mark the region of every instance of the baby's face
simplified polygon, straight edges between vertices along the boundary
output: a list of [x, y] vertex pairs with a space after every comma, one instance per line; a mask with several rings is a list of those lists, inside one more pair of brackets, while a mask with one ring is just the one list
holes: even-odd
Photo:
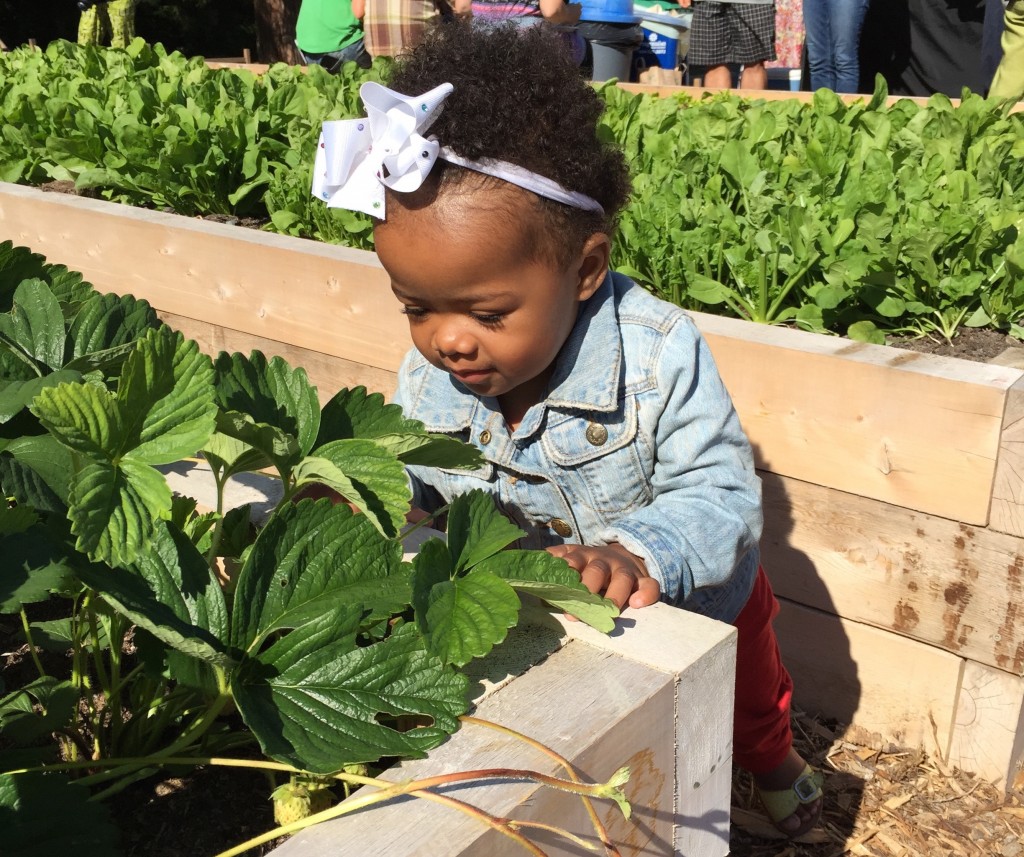
[[407, 314], [415, 347], [436, 367], [450, 373], [458, 382], [476, 395], [498, 397], [509, 421], [518, 422], [525, 410], [544, 396], [555, 358], [574, 326], [579, 302], [593, 291], [581, 288], [578, 261], [561, 270], [552, 262], [533, 259], [525, 252], [522, 219], [532, 213], [527, 203], [513, 193], [501, 195], [496, 206], [493, 190], [487, 195], [484, 191], [446, 194], [427, 207], [414, 210], [391, 205], [387, 220], [375, 229], [376, 252], [391, 278], [393, 291]]

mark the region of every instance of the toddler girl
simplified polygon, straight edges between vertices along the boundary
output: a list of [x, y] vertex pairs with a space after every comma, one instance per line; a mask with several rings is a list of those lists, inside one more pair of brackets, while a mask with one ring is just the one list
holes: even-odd
[[430, 512], [473, 487], [487, 490], [526, 535], [519, 546], [546, 549], [578, 570], [585, 585], [623, 607], [639, 608], [662, 600], [737, 625], [739, 638], [734, 752], [737, 763], [751, 771], [768, 812], [782, 832], [797, 836], [814, 826], [821, 809], [820, 779], [792, 748], [789, 718], [791, 682], [780, 661], [771, 622], [778, 606], [759, 564], [760, 493], [750, 447], [705, 343], [685, 313], [607, 269], [615, 216], [627, 200], [629, 185], [625, 158], [597, 132], [603, 102], [576, 70], [555, 36], [542, 28], [475, 28], [453, 23], [439, 28], [394, 67], [390, 89], [364, 83], [368, 119], [324, 124], [313, 192], [328, 203], [374, 214], [376, 249], [409, 322], [415, 347], [401, 367], [396, 402], [428, 428], [473, 442], [482, 450], [487, 465], [472, 473], [410, 467], [415, 505]]

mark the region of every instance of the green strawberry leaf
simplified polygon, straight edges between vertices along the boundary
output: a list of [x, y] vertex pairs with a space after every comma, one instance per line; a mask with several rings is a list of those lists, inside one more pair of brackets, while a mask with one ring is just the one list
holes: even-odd
[[455, 573], [461, 573], [485, 559], [502, 550], [523, 536], [523, 532], [513, 524], [498, 510], [492, 497], [483, 491], [477, 489], [453, 498], [448, 514], [447, 543], [455, 562]]
[[[146, 553], [139, 556], [130, 568], [112, 569], [97, 565], [79, 571], [79, 575], [86, 584], [97, 591], [114, 608], [176, 651], [217, 666], [228, 666], [233, 662], [225, 650], [228, 628], [227, 608], [219, 585], [200, 554], [183, 533], [162, 522], [153, 529]], [[198, 666], [187, 678], [200, 682]]]
[[67, 382], [76, 382], [82, 379], [78, 372], [64, 369], [39, 377], [23, 381], [12, 381], [5, 384], [0, 382], [0, 423], [7, 422], [31, 404], [38, 392], [44, 388]]
[[536, 596], [560, 610], [576, 617], [602, 632], [609, 633], [614, 629], [614, 620], [620, 613], [611, 601], [588, 591], [580, 581], [579, 574], [564, 561], [543, 551], [529, 550], [509, 550], [488, 558], [474, 567], [474, 572], [491, 574], [504, 580], [516, 591]]
[[[425, 593], [419, 593], [420, 577], [414, 574], [413, 587], [417, 623], [428, 650], [445, 663], [460, 667], [477, 657], [482, 657], [505, 638], [509, 628], [516, 624], [521, 602], [512, 587], [498, 576], [474, 570], [465, 575], [434, 583]], [[429, 552], [420, 551], [413, 564], [429, 563]]]
[[74, 468], [73, 453], [49, 434], [19, 438], [9, 442], [0, 442], [0, 486], [10, 496], [14, 496], [19, 502], [30, 505], [39, 511], [52, 511], [62, 515], [66, 513], [66, 505], [70, 492], [70, 481]]
[[[119, 857], [118, 830], [111, 820], [108, 807], [103, 803], [91, 801], [89, 789], [73, 782], [66, 775], [51, 773], [27, 773], [23, 774], [0, 774], [0, 807], [4, 820], [4, 857], [36, 857], [43, 854], [74, 854], [78, 857]], [[54, 823], [54, 810], [59, 807], [60, 823]]]
[[314, 449], [332, 441], [353, 438], [372, 439], [394, 456], [398, 457], [406, 464], [452, 468], [478, 468], [484, 460], [476, 447], [451, 437], [426, 432], [421, 422], [404, 416], [400, 406], [386, 403], [380, 393], [368, 394], [364, 386], [339, 391], [325, 406], [321, 415], [320, 430]]
[[[350, 763], [369, 762], [388, 756], [420, 758], [458, 728], [458, 717], [466, 711], [467, 677], [445, 668], [438, 659], [425, 652], [412, 624], [400, 628], [389, 638], [362, 648], [355, 647], [355, 637], [363, 618], [359, 605], [341, 605], [323, 613], [290, 632], [253, 658], [248, 658], [231, 677], [231, 691], [245, 722], [256, 736], [266, 756], [317, 773], [333, 772]], [[398, 717], [410, 717], [427, 724], [401, 732], [392, 725]]]
[[[117, 368], [120, 360], [130, 352], [130, 345], [144, 336], [149, 329], [155, 329], [161, 325], [156, 313], [148, 303], [130, 295], [100, 294], [94, 293], [82, 304], [69, 329], [66, 358], [69, 365], [88, 365], [90, 369], [104, 363], [110, 368]], [[99, 360], [96, 355], [106, 353], [107, 361]]]
[[117, 402], [127, 433], [128, 450], [134, 459], [153, 465], [170, 463], [193, 454], [202, 447], [213, 431], [217, 408], [214, 400], [213, 371], [210, 359], [199, 351], [198, 344], [164, 327], [147, 332], [123, 366], [118, 387]]
[[382, 584], [401, 571], [401, 545], [396, 541], [383, 538], [364, 515], [356, 515], [344, 504], [333, 505], [329, 500], [305, 500], [284, 505], [273, 514], [259, 534], [240, 571], [236, 585], [230, 640], [233, 646], [253, 654], [273, 632], [302, 625], [338, 604], [357, 605], [372, 612], [376, 610]]
[[404, 525], [411, 497], [407, 476], [402, 462], [372, 440], [363, 439], [334, 440], [316, 449], [316, 458], [329, 462], [332, 468], [316, 464], [304, 470], [304, 481], [320, 481], [337, 490], [364, 513], [385, 536], [395, 537]]
[[[62, 590], [73, 574], [73, 565], [63, 544], [54, 538], [54, 533], [45, 526], [34, 523], [23, 530], [0, 532], [0, 556], [4, 557], [0, 569], [0, 614], [17, 613], [24, 605], [47, 600], [52, 592]], [[24, 506], [6, 511], [4, 501], [0, 501], [0, 531], [10, 528], [14, 523], [10, 520], [18, 511], [27, 511]]]
[[131, 563], [151, 538], [156, 520], [170, 516], [171, 492], [162, 474], [153, 468], [126, 458], [117, 466], [107, 462], [90, 462], [75, 473], [72, 480], [69, 511], [73, 532], [77, 537], [76, 547], [95, 561], [106, 561], [115, 566], [122, 566]]
[[299, 457], [308, 454], [317, 435], [320, 423], [319, 402], [316, 389], [309, 381], [305, 370], [291, 367], [279, 356], [268, 360], [261, 352], [253, 352], [248, 358], [239, 353], [229, 354], [222, 352], [215, 361], [217, 400], [223, 410], [241, 412], [249, 416], [254, 423], [274, 427], [297, 441]]
[[289, 473], [301, 459], [301, 450], [295, 437], [275, 425], [255, 422], [250, 415], [237, 411], [220, 411], [216, 421], [217, 433], [244, 444], [244, 449], [234, 445], [228, 446], [222, 441], [215, 441], [211, 450], [209, 443], [204, 449], [204, 453], [208, 451], [229, 468], [230, 473], [243, 472], [243, 468], [250, 469], [261, 466], [262, 461], [270, 463], [283, 473]]
[[18, 350], [33, 361], [37, 366], [55, 370], [62, 367], [64, 360], [65, 327], [63, 313], [59, 302], [47, 284], [41, 278], [22, 281], [15, 291], [12, 311], [8, 314], [0, 314], [0, 347]]
[[79, 699], [78, 690], [68, 681], [61, 681], [53, 677], [45, 676], [29, 682], [0, 700], [0, 730], [6, 742], [10, 742], [17, 746], [28, 746], [58, 730], [65, 728], [73, 722]]

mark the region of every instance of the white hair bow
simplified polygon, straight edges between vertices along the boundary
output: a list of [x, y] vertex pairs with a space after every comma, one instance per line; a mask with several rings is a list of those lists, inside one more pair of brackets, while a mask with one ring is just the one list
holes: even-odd
[[418, 189], [438, 158], [439, 143], [422, 135], [440, 114], [445, 99], [453, 90], [452, 84], [444, 83], [421, 96], [405, 96], [374, 82], [365, 82], [360, 88], [360, 95], [367, 111], [366, 119], [324, 121], [315, 160], [312, 193], [329, 206], [361, 211], [379, 218], [384, 218], [384, 186], [400, 192], [409, 192]]
[[604, 214], [601, 204], [587, 195], [566, 189], [553, 180], [512, 163], [490, 158], [469, 160], [440, 145], [436, 139], [423, 136], [443, 109], [444, 101], [455, 87], [445, 82], [421, 96], [405, 96], [374, 82], [365, 82], [359, 90], [367, 112], [367, 119], [324, 121], [315, 159], [312, 194], [328, 206], [363, 212], [381, 219], [385, 216], [385, 186], [402, 193], [418, 190], [438, 158], [463, 167], [498, 178], [549, 199], [581, 209]]

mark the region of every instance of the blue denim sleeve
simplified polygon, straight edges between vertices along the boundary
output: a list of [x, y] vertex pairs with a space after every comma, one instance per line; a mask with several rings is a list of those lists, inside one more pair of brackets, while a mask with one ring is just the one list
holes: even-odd
[[645, 560], [649, 572], [661, 585], [663, 599], [679, 605], [701, 588], [730, 584], [749, 592], [749, 581], [732, 578], [745, 576], [753, 553], [756, 573], [756, 551], [762, 528], [761, 492], [751, 449], [707, 344], [688, 318], [673, 326], [656, 358], [656, 392], [640, 398], [640, 416], [645, 425], [653, 424], [654, 461], [652, 480], [653, 500], [649, 505], [627, 515], [597, 534], [601, 542], [617, 542]]
[[[443, 479], [442, 474], [437, 469], [424, 467], [406, 466], [406, 472], [412, 495], [411, 504], [413, 508], [432, 513], [448, 502], [431, 482], [432, 479]], [[397, 387], [391, 402], [402, 407], [406, 416], [416, 419], [415, 413], [410, 413], [410, 400], [415, 397], [410, 395], [409, 384], [410, 379], [409, 370], [416, 352], [412, 350], [406, 354], [399, 371]]]

